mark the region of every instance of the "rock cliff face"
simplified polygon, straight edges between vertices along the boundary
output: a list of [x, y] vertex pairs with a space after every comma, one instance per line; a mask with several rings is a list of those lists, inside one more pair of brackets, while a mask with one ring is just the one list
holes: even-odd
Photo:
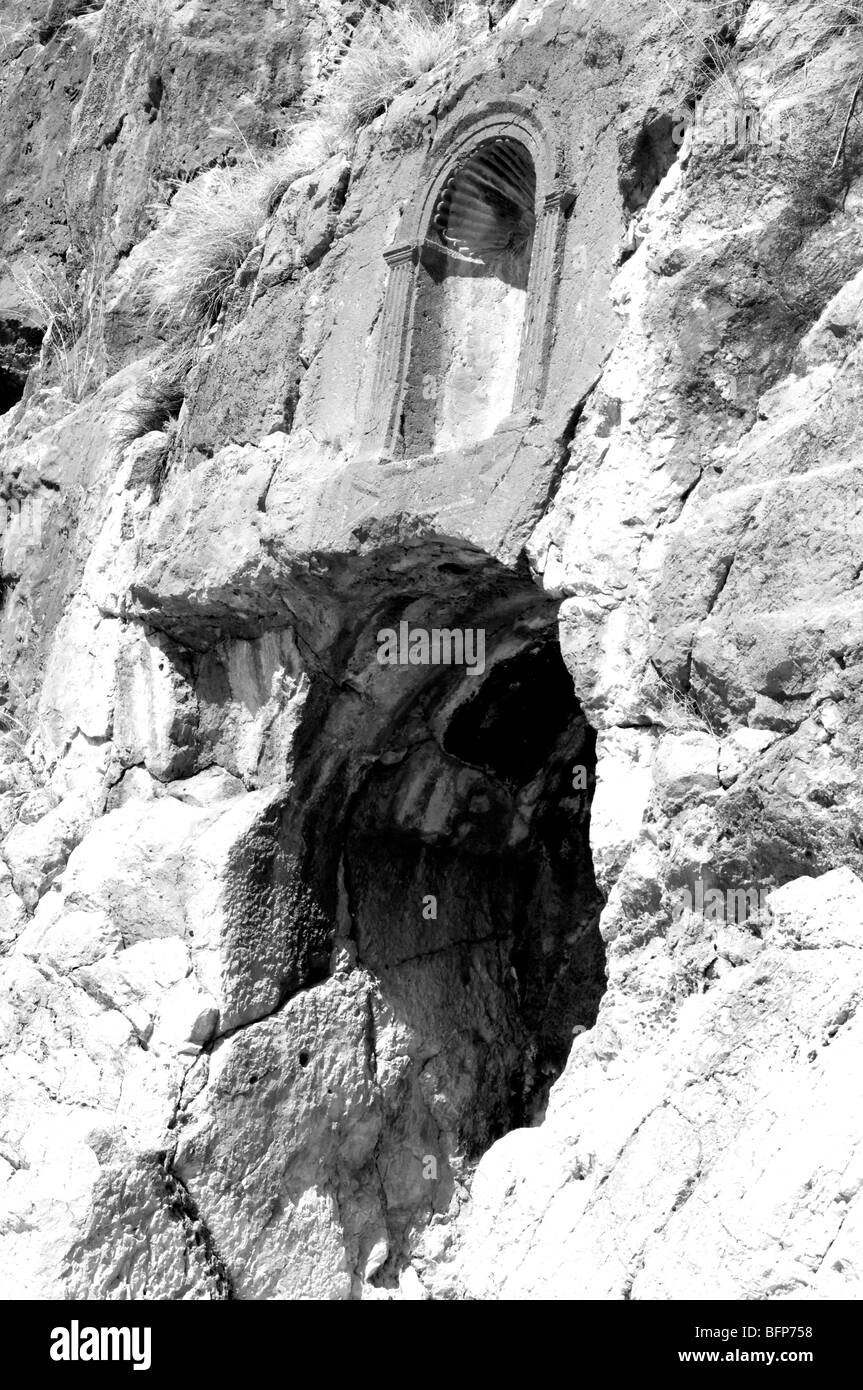
[[[367, 14], [359, 3], [7, 0], [3, 8], [0, 327], [0, 1149], [2, 1296], [81, 1299], [858, 1297], [863, 1245], [863, 795], [863, 502], [859, 389], [863, 345], [863, 12], [821, 0], [616, 0], [602, 8], [575, 0], [464, 10], [457, 47], [270, 198], [232, 280], [182, 344], [147, 309], [145, 285], [168, 225], [153, 207], [173, 189], [276, 151], [321, 104]], [[86, 324], [38, 290], [59, 276], [90, 297]], [[411, 633], [463, 638], [463, 659], [438, 663]], [[184, 362], [157, 415], [142, 409], [166, 360]]]

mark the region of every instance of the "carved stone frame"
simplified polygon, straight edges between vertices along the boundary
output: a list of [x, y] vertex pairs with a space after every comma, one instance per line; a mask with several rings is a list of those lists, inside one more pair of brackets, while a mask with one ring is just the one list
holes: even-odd
[[491, 138], [509, 138], [524, 144], [534, 161], [537, 191], [536, 222], [512, 411], [495, 432], [511, 427], [515, 418], [532, 416], [542, 404], [565, 231], [565, 218], [575, 195], [566, 178], [563, 147], [549, 135], [550, 127], [536, 108], [530, 109], [514, 102], [465, 117], [440, 134], [427, 162], [430, 171], [402, 217], [394, 243], [384, 254], [388, 273], [370, 405], [364, 436], [365, 452], [385, 458], [392, 457], [397, 442], [405, 385], [409, 367], [420, 250], [428, 231], [439, 194], [455, 166], [480, 143]]

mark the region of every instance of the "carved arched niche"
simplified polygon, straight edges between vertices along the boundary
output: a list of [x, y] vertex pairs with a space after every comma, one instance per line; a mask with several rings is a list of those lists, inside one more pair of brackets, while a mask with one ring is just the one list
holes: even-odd
[[436, 160], [435, 171], [404, 214], [394, 245], [384, 254], [389, 270], [366, 436], [366, 449], [383, 457], [416, 456], [470, 445], [534, 412], [541, 403], [565, 218], [573, 196], [561, 175], [562, 157], [534, 113], [510, 108], [464, 119], [450, 132]]

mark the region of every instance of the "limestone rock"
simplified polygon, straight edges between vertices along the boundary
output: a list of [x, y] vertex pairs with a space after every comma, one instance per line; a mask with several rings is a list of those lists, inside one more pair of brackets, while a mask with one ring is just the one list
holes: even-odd
[[[859, 941], [803, 953], [772, 937], [755, 962], [733, 970], [706, 993], [688, 998], [671, 1033], [633, 1068], [619, 1057], [609, 1066], [597, 1055], [587, 1034], [577, 1042], [541, 1129], [514, 1132], [494, 1147], [478, 1166], [458, 1264], [474, 1298], [686, 1298], [695, 1286], [702, 1298], [829, 1297], [856, 1288], [856, 1277], [845, 1253], [859, 1217], [861, 1182], [855, 1120], [841, 1107], [842, 1077], [856, 1067], [861, 1038], [855, 1020], [860, 988]], [[831, 875], [789, 883], [780, 892], [810, 938], [837, 899], [859, 901], [859, 881]]]
[[[758, 0], [712, 26], [712, 5], [674, 26], [658, 5], [532, 3], [457, 7], [463, 27], [438, 61], [377, 92], [351, 127], [338, 74], [375, 19], [339, 1], [22, 3], [6, 7], [0, 110], [0, 1294], [41, 1299], [846, 1299], [860, 1297], [863, 858], [863, 544], [858, 383], [863, 351], [863, 147], [857, 121], [841, 126], [860, 71], [859, 30], [823, 0]], [[168, 244], [152, 204], [209, 169], [225, 176], [282, 155], [295, 126], [321, 157], [275, 182], [261, 206], [205, 208], [185, 250], [218, 288], [182, 334], [149, 316], [144, 270]], [[84, 298], [62, 313], [27, 292], [27, 273]]]

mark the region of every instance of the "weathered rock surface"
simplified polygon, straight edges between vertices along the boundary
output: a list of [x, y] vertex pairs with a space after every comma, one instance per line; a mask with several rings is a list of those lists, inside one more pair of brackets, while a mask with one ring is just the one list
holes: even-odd
[[[824, 0], [736, 4], [718, 77], [699, 60], [706, 4], [678, 32], [655, 3], [632, 3], [515, 5], [443, 67], [419, 79], [345, 151], [286, 191], [194, 358], [177, 423], [128, 442], [128, 418], [154, 342], [133, 294], [148, 245], [152, 188], [233, 158], [244, 138], [260, 150], [319, 92], [319, 70], [350, 14], [345, 6], [145, 6], [112, 0], [105, 7], [8, 5], [2, 243], [14, 267], [27, 254], [108, 258], [110, 379], [72, 408], [41, 378], [0, 424], [0, 495], [39, 523], [0, 528], [0, 1241], [3, 1296], [129, 1298], [846, 1298], [860, 1296], [863, 877], [860, 341], [863, 336], [863, 152], [858, 118], [842, 133], [863, 50], [860, 28], [830, 20]], [[492, 436], [454, 445], [452, 396], [442, 448], [412, 457], [410, 424], [383, 457], [368, 431], [387, 319], [388, 248], [463, 122], [480, 112], [531, 113], [551, 134], [553, 174], [566, 185], [540, 406], [507, 417]], [[483, 631], [484, 668], [381, 663], [379, 633], [400, 626]], [[0, 335], [20, 376], [22, 314], [11, 273], [0, 282]]]
[[[849, 1080], [858, 1074], [863, 1043], [857, 1013], [863, 987], [859, 957], [863, 936], [863, 884], [852, 872], [836, 870], [816, 880], [796, 879], [768, 897], [770, 920], [759, 937], [722, 927], [709, 942], [698, 929], [665, 937], [668, 966], [641, 948], [638, 972], [632, 968], [633, 941], [614, 941], [610, 985], [637, 972], [642, 996], [663, 989], [682, 997], [675, 1012], [651, 1020], [618, 989], [618, 1006], [604, 1009], [598, 1028], [578, 1039], [542, 1127], [512, 1132], [488, 1152], [475, 1175], [457, 1268], [473, 1297], [639, 1299], [745, 1299], [855, 1296], [863, 1186], [856, 1117], [848, 1109]], [[714, 980], [706, 993], [689, 991], [681, 977], [687, 972]]]

